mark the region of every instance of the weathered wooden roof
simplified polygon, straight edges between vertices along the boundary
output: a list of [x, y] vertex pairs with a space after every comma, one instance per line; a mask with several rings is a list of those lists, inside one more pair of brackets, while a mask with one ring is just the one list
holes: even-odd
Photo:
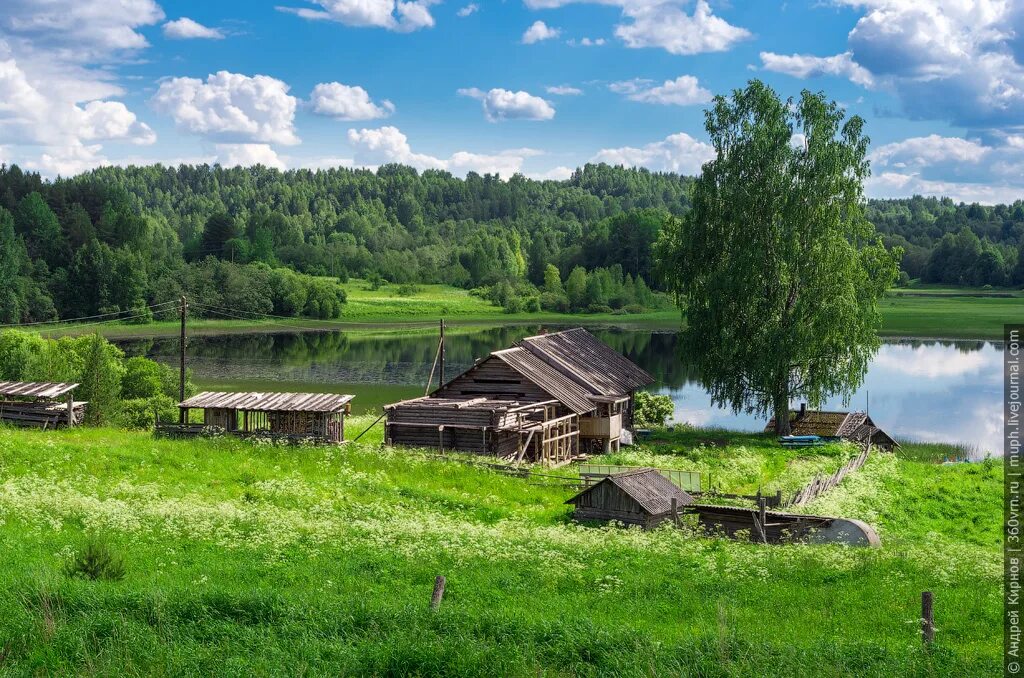
[[[807, 410], [790, 412], [791, 430], [792, 435], [814, 435], [824, 437], [834, 437], [866, 443], [869, 437], [882, 437], [894, 445], [897, 444], [894, 439], [877, 426], [865, 412], [819, 411], [821, 410]], [[776, 429], [774, 416], [765, 427], [765, 432], [772, 432]]]
[[604, 483], [611, 483], [620, 489], [633, 499], [650, 515], [659, 515], [670, 511], [672, 498], [676, 499], [677, 507], [681, 507], [695, 503], [695, 499], [688, 493], [676, 486], [655, 468], [642, 468], [632, 471], [610, 475], [571, 498], [565, 503], [572, 503]]
[[352, 395], [321, 393], [270, 393], [248, 392], [202, 392], [182, 402], [179, 406], [187, 408], [244, 410], [254, 411], [327, 412], [331, 413], [343, 411], [347, 403], [353, 399]]
[[400, 407], [421, 407], [435, 409], [457, 409], [503, 411], [519, 407], [521, 403], [515, 400], [482, 397], [466, 398], [454, 398], [438, 396], [424, 396], [383, 406], [385, 410], [391, 410]]
[[525, 338], [518, 344], [546, 362], [560, 372], [587, 389], [590, 394], [608, 396], [624, 396], [654, 382], [653, 377], [631, 361], [595, 337], [583, 327]]
[[493, 352], [490, 356], [501, 360], [511, 368], [535, 384], [578, 415], [593, 411], [597, 407], [590, 399], [590, 391], [580, 383], [570, 378], [524, 347], [515, 347]]
[[76, 383], [44, 382], [25, 382], [4, 381], [0, 383], [0, 396], [17, 397], [52, 398], [57, 398], [67, 394], [80, 385]]

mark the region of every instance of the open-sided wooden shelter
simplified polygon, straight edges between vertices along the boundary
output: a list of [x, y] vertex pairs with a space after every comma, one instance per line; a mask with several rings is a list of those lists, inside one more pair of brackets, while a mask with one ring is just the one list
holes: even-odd
[[74, 401], [73, 392], [80, 385], [75, 383], [35, 382], [24, 382], [2, 381], [0, 387], [0, 421], [20, 426], [30, 426], [44, 428], [70, 427], [81, 423], [84, 418], [84, 411], [87, 403]]
[[[872, 446], [882, 449], [891, 450], [899, 446], [895, 439], [877, 426], [866, 412], [821, 411], [809, 409], [803, 404], [800, 409], [790, 412], [791, 435], [796, 436], [816, 436], [826, 439], [844, 440], [864, 444], [870, 442]], [[764, 432], [775, 432], [775, 419], [771, 418]]]
[[634, 391], [653, 382], [649, 374], [581, 328], [527, 338], [510, 348], [494, 352], [426, 397], [387, 406], [386, 441], [391, 444], [452, 448], [477, 453], [556, 464], [566, 461], [586, 450], [609, 451], [618, 448], [623, 428], [631, 427]]
[[201, 435], [216, 427], [229, 434], [245, 437], [266, 437], [301, 442], [315, 442], [339, 444], [344, 441], [344, 417], [350, 410], [351, 395], [320, 393], [202, 392], [180, 403], [179, 407], [183, 413], [183, 421], [188, 422], [190, 409], [203, 409], [204, 424], [165, 425], [160, 428], [167, 433], [185, 435]]
[[587, 520], [616, 521], [628, 524], [636, 524], [648, 529], [674, 517], [672, 513], [673, 506], [678, 510], [695, 502], [691, 495], [678, 487], [655, 468], [641, 468], [636, 470], [610, 475], [571, 498], [566, 503], [574, 505], [574, 520]]

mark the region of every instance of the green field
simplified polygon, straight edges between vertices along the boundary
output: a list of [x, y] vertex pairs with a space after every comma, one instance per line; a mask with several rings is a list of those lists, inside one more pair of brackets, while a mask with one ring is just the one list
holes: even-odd
[[[987, 464], [945, 466], [880, 456], [809, 509], [865, 519], [879, 527], [884, 548], [872, 550], [827, 546], [760, 546], [694, 536], [672, 528], [652, 532], [572, 525], [564, 501], [573, 491], [556, 479], [508, 477], [476, 466], [381, 447], [378, 427], [367, 442], [338, 449], [266, 447], [225, 440], [157, 441], [148, 434], [103, 429], [48, 432], [0, 431], [0, 666], [5, 675], [404, 675], [983, 676], [1000, 674], [1000, 523], [1001, 469]], [[814, 468], [833, 468], [845, 455], [843, 448], [801, 452], [777, 449], [767, 438], [710, 431], [662, 435], [658, 441], [616, 456], [616, 463], [650, 463], [713, 473], [726, 491], [796, 483]], [[122, 581], [91, 581], [65, 573], [89, 534], [122, 555], [126, 573]], [[920, 591], [935, 591], [937, 644], [926, 652], [917, 635]], [[448, 591], [437, 614], [427, 608], [435, 576], [448, 577]], [[348, 427], [353, 434], [371, 421], [363, 416]]]
[[[635, 314], [610, 314], [504, 313], [502, 309], [461, 289], [443, 285], [423, 285], [413, 296], [400, 296], [395, 285], [387, 285], [376, 291], [369, 290], [364, 282], [355, 280], [345, 284], [348, 299], [342, 319], [331, 321], [304, 319], [235, 320], [221, 319], [189, 320], [189, 331], [193, 334], [247, 333], [257, 331], [318, 331], [329, 330], [366, 331], [397, 328], [432, 329], [442, 316], [455, 326], [471, 326], [554, 322], [572, 324], [665, 329], [679, 327], [681, 314], [674, 309]], [[1003, 324], [1024, 321], [1024, 295], [1018, 292], [941, 288], [916, 288], [908, 290], [893, 290], [880, 304], [883, 319], [882, 336], [963, 339], [997, 339], [1003, 337]], [[161, 321], [143, 325], [112, 323], [75, 325], [65, 324], [40, 331], [49, 336], [98, 331], [111, 338], [151, 337], [173, 335], [180, 330], [176, 321]]]

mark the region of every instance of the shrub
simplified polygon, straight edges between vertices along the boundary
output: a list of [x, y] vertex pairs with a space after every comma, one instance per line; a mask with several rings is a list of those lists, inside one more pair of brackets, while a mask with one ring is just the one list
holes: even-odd
[[161, 422], [176, 422], [178, 417], [178, 411], [174, 398], [161, 394], [147, 398], [136, 398], [123, 401], [120, 413], [118, 418], [121, 425], [127, 428], [140, 429], [149, 429], [154, 426], [157, 416]]
[[65, 573], [70, 577], [80, 577], [91, 580], [119, 581], [125, 577], [126, 569], [122, 557], [110, 545], [96, 537], [89, 537], [84, 546], [69, 559], [65, 565]]
[[634, 400], [634, 424], [639, 427], [662, 427], [667, 419], [674, 414], [674, 403], [668, 395], [653, 395], [645, 391], [638, 391]]
[[586, 312], [594, 314], [610, 314], [614, 311], [610, 306], [603, 304], [592, 304], [587, 307]]
[[418, 294], [421, 290], [420, 286], [414, 283], [406, 283], [401, 285], [397, 289], [397, 295], [404, 297], [410, 297]]
[[629, 314], [640, 314], [646, 312], [646, 308], [642, 305], [638, 304], [629, 304], [622, 309]]
[[563, 294], [556, 294], [549, 292], [545, 292], [539, 298], [539, 304], [542, 309], [550, 312], [567, 313], [571, 310], [568, 298]]

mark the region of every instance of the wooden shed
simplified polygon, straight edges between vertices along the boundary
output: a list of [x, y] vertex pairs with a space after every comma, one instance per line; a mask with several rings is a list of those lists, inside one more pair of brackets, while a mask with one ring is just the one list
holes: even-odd
[[673, 500], [677, 510], [694, 503], [694, 499], [690, 494], [679, 488], [654, 468], [642, 468], [637, 470], [611, 475], [574, 496], [565, 503], [574, 504], [574, 520], [586, 520], [617, 521], [622, 523], [640, 525], [647, 529], [672, 518]]
[[[610, 451], [618, 448], [623, 429], [632, 425], [633, 393], [654, 380], [649, 374], [581, 328], [526, 338], [511, 348], [495, 351], [426, 397], [387, 406], [386, 442], [393, 444], [445, 447], [518, 459], [558, 464], [586, 451]], [[528, 422], [509, 423], [496, 412], [504, 406], [522, 419], [529, 410]], [[466, 446], [460, 442], [468, 437], [452, 433], [446, 439], [440, 429], [452, 431], [461, 429], [478, 431]], [[479, 410], [494, 409], [489, 425]], [[453, 401], [474, 401], [473, 405], [453, 407]], [[519, 441], [519, 448], [513, 448], [512, 441]], [[482, 427], [489, 427], [489, 433], [481, 432]]]
[[[839, 543], [856, 546], [880, 547], [880, 540], [873, 527], [859, 520], [771, 511], [765, 511], [763, 525], [764, 534], [763, 541], [774, 544], [799, 542], [820, 543]], [[755, 523], [760, 523], [759, 509], [746, 507], [694, 504], [686, 508], [687, 513], [697, 514], [698, 524], [707, 534], [726, 536], [733, 538], [740, 536], [755, 542], [763, 540]]]
[[[896, 440], [876, 425], [866, 412], [825, 411], [808, 409], [803, 404], [800, 409], [790, 412], [791, 433], [795, 436], [816, 436], [827, 439], [845, 440], [862, 444], [870, 443], [880, 449], [891, 450], [899, 446]], [[775, 421], [774, 417], [766, 425], [765, 432], [775, 432]]]
[[43, 428], [71, 427], [81, 423], [84, 419], [84, 411], [87, 403], [74, 400], [73, 392], [80, 384], [72, 383], [44, 382], [24, 382], [2, 381], [0, 387], [0, 421], [19, 426], [29, 426]]
[[297, 442], [314, 442], [340, 444], [344, 441], [344, 417], [350, 410], [351, 395], [315, 393], [202, 392], [180, 403], [183, 421], [188, 422], [190, 409], [203, 409], [203, 424], [160, 425], [160, 429], [166, 433], [185, 435], [204, 435], [215, 427], [227, 433], [241, 437], [266, 437]]

